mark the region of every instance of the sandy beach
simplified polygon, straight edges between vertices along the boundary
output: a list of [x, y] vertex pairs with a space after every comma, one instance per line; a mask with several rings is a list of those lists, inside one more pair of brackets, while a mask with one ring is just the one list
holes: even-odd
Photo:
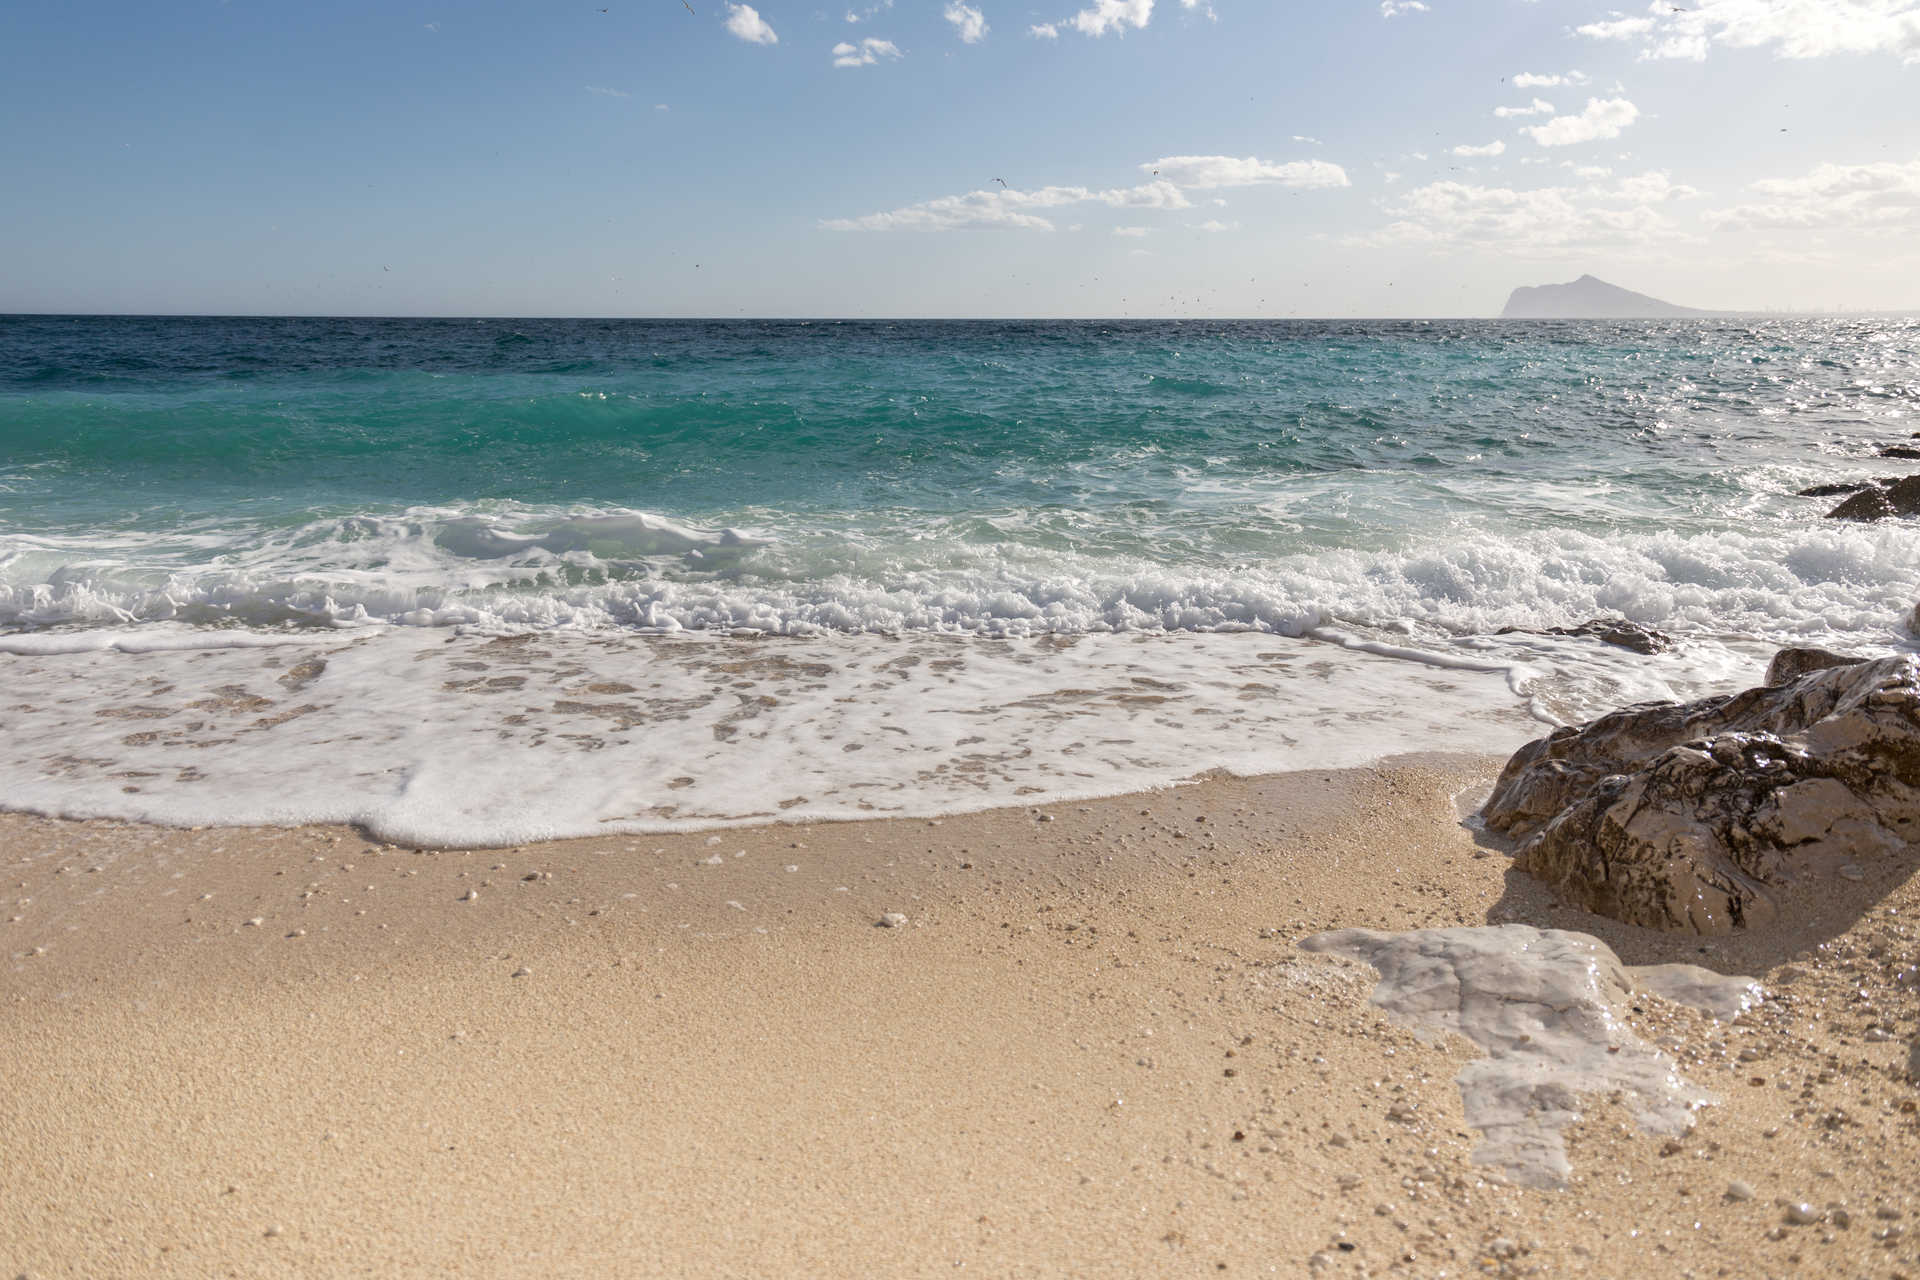
[[[1492, 779], [1498, 759], [1434, 755], [1350, 771], [1207, 780], [1142, 796], [951, 817], [602, 838], [501, 849], [405, 849], [336, 828], [190, 830], [0, 814], [6, 1036], [0, 1038], [0, 1267], [8, 1276], [1295, 1275], [1895, 1276], [1920, 1274], [1914, 860], [1822, 886], [1776, 927], [1720, 939], [1649, 933], [1567, 909], [1459, 824], [1459, 802]], [[1629, 1025], [1719, 1099], [1678, 1139], [1643, 1134], [1616, 1099], [1588, 1097], [1566, 1143], [1574, 1173], [1564, 1190], [1527, 1189], [1478, 1163], [1454, 1075], [1479, 1052], [1461, 1039], [1429, 1045], [1370, 1006], [1372, 968], [1299, 950], [1303, 936], [1349, 925], [1391, 930], [1507, 922], [1593, 932], [1631, 965], [1683, 961], [1762, 980], [1767, 999], [1729, 1024], [1647, 994], [1633, 997]]]

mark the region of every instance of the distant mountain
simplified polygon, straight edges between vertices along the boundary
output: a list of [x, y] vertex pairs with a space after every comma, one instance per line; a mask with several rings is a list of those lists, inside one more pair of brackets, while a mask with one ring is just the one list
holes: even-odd
[[1669, 303], [1604, 282], [1589, 274], [1569, 283], [1516, 288], [1509, 298], [1500, 318], [1533, 319], [1609, 319], [1705, 316], [1715, 313]]

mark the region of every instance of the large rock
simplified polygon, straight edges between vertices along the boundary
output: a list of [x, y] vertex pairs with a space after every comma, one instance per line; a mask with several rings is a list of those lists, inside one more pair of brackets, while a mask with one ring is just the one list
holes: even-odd
[[1482, 814], [1489, 828], [1519, 838], [1518, 865], [1584, 908], [1636, 925], [1717, 934], [1771, 920], [1789, 886], [1815, 884], [1852, 864], [1897, 850], [1920, 837], [1920, 658], [1903, 655], [1816, 671], [1786, 684], [1686, 704], [1656, 703], [1627, 708], [1526, 745], [1509, 760]]
[[1920, 474], [1902, 478], [1891, 483], [1856, 493], [1827, 512], [1827, 518], [1869, 521], [1892, 516], [1920, 516]]

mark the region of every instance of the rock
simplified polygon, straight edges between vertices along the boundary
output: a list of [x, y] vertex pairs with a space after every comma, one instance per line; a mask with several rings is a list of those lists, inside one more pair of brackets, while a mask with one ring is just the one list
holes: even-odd
[[1790, 683], [1685, 704], [1655, 703], [1631, 707], [1529, 743], [1510, 759], [1482, 813], [1489, 828], [1520, 840], [1515, 863], [1584, 909], [1644, 927], [1718, 934], [1772, 920], [1782, 888], [1795, 883], [1818, 884], [1834, 864], [1858, 863], [1920, 837], [1920, 657], [1902, 655], [1811, 672]]
[[1622, 618], [1618, 619], [1592, 619], [1573, 627], [1531, 628], [1503, 627], [1496, 634], [1519, 633], [1593, 638], [1645, 655], [1657, 654], [1671, 647], [1671, 638], [1659, 631]]
[[1786, 1222], [1793, 1225], [1809, 1225], [1819, 1221], [1821, 1217], [1820, 1211], [1809, 1202], [1797, 1202], [1788, 1205], [1784, 1214]]
[[878, 927], [889, 928], [904, 928], [910, 922], [905, 914], [897, 912], [887, 912], [876, 922]]
[[1878, 456], [1888, 458], [1912, 460], [1920, 460], [1920, 448], [1906, 445], [1890, 445], [1878, 450]]
[[1790, 647], [1779, 650], [1770, 663], [1764, 678], [1764, 684], [1772, 686], [1790, 683], [1811, 672], [1862, 662], [1869, 659], [1836, 653], [1828, 650], [1811, 647]]
[[1729, 1183], [1725, 1193], [1727, 1200], [1739, 1202], [1751, 1201], [1755, 1196], [1755, 1192], [1752, 1186], [1743, 1180], [1736, 1180]]
[[1902, 478], [1884, 486], [1862, 491], [1847, 499], [1828, 512], [1826, 518], [1870, 521], [1892, 516], [1907, 516], [1920, 515], [1920, 475]]
[[1877, 487], [1878, 481], [1865, 480], [1852, 482], [1837, 482], [1815, 485], [1797, 491], [1795, 496], [1808, 497], [1830, 497], [1847, 495]]

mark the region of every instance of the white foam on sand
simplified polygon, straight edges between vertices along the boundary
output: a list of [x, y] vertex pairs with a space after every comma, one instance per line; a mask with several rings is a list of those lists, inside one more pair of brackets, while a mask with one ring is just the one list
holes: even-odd
[[1319, 934], [1301, 941], [1302, 949], [1362, 959], [1381, 973], [1372, 1003], [1425, 1038], [1458, 1033], [1488, 1055], [1465, 1065], [1457, 1076], [1468, 1122], [1484, 1134], [1473, 1160], [1495, 1166], [1517, 1183], [1538, 1187], [1562, 1187], [1572, 1172], [1561, 1130], [1579, 1119], [1582, 1095], [1619, 1093], [1646, 1131], [1674, 1136], [1690, 1128], [1696, 1109], [1716, 1099], [1680, 1077], [1673, 1059], [1634, 1036], [1617, 1011], [1638, 980], [1657, 994], [1705, 1007], [1716, 1016], [1733, 1017], [1759, 995], [1751, 979], [1722, 977], [1688, 965], [1629, 970], [1603, 942], [1586, 934], [1511, 924], [1389, 933], [1355, 928]]
[[270, 648], [191, 646], [238, 642], [251, 632], [177, 630], [170, 649], [151, 628], [137, 648], [75, 640], [0, 655], [0, 806], [55, 814], [187, 824], [353, 822], [396, 842], [453, 845], [498, 844], [611, 831], [637, 832], [771, 821], [916, 816], [1131, 792], [1221, 769], [1244, 774], [1357, 765], [1406, 751], [1508, 752], [1540, 731], [1498, 672], [1452, 670], [1266, 634], [1111, 635], [984, 640], [977, 637], [837, 635], [792, 638], [551, 631], [508, 636], [384, 628], [323, 634]]

